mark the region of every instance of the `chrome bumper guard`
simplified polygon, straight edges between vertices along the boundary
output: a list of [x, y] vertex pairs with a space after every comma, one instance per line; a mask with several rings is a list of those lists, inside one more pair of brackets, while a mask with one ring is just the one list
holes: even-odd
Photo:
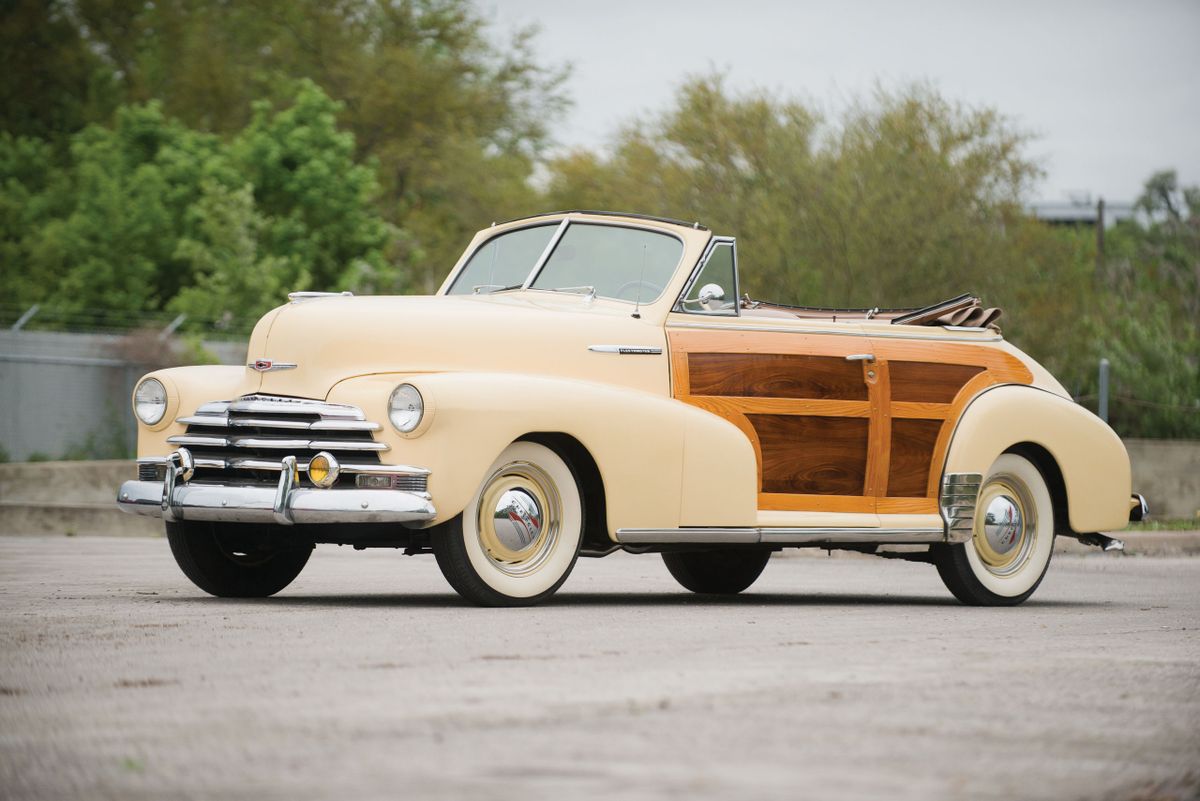
[[[284, 456], [279, 465], [280, 477], [276, 487], [191, 481], [195, 467], [190, 451], [180, 449], [165, 459], [165, 479], [161, 481], [130, 480], [123, 483], [117, 497], [118, 508], [129, 513], [163, 518], [167, 522], [186, 520], [279, 524], [427, 522], [437, 516], [429, 493], [389, 489], [353, 489], [296, 487], [298, 472], [295, 456]], [[423, 476], [429, 472], [421, 468], [388, 465], [386, 471], [393, 474]]]
[[977, 473], [949, 473], [943, 477], [939, 501], [940, 512], [946, 527], [946, 541], [955, 544], [969, 541], [973, 537], [975, 511], [983, 476]]

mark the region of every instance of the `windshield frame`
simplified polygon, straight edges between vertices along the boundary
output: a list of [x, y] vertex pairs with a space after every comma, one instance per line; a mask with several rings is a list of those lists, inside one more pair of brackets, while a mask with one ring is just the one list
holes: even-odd
[[[596, 294], [597, 298], [633, 306], [655, 304], [663, 299], [688, 255], [688, 243], [677, 233], [659, 226], [640, 224], [635, 221], [620, 221], [580, 219], [565, 216], [557, 224], [557, 228], [522, 284], [519, 290], [563, 294], [563, 290], [531, 286], [542, 272], [570, 225], [582, 225], [634, 229], [671, 237], [681, 245], [680, 256], [674, 265], [662, 291], [654, 298], [629, 300]], [[544, 220], [533, 224], [508, 228], [482, 241], [466, 255], [460, 268], [446, 290], [446, 294], [457, 284], [470, 261], [480, 249], [501, 236], [529, 228], [547, 225]], [[480, 291], [479, 296], [493, 293]]]

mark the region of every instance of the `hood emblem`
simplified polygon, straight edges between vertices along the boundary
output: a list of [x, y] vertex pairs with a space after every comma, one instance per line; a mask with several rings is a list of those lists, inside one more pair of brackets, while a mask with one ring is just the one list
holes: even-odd
[[278, 362], [268, 359], [258, 359], [247, 364], [248, 367], [261, 373], [294, 369], [299, 366], [295, 363]]

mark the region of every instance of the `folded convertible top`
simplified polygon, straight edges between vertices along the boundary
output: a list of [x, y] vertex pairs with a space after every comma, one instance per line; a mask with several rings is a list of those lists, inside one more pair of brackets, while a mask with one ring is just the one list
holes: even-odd
[[842, 308], [795, 306], [751, 299], [748, 295], [742, 297], [741, 308], [754, 316], [783, 316], [810, 319], [850, 320], [859, 319], [889, 320], [891, 324], [908, 325], [945, 326], [998, 329], [996, 323], [1002, 314], [1001, 309], [994, 307], [984, 307], [980, 299], [968, 292], [922, 308]]

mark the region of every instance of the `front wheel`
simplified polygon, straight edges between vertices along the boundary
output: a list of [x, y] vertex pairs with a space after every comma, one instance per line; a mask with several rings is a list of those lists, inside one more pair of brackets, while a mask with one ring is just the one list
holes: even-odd
[[312, 544], [302, 542], [290, 547], [279, 547], [273, 540], [271, 527], [245, 524], [224, 524], [195, 521], [166, 523], [167, 536], [172, 553], [184, 574], [201, 590], [218, 597], [268, 597], [282, 590], [296, 578], [305, 566], [313, 550]]
[[673, 577], [685, 588], [699, 594], [733, 595], [742, 592], [754, 583], [765, 568], [772, 552], [768, 550], [717, 549], [709, 551], [687, 552], [666, 552], [662, 554], [663, 561]]
[[1033, 594], [1044, 576], [1050, 561], [1054, 543], [1055, 527], [1052, 499], [1046, 482], [1038, 468], [1026, 458], [1011, 452], [1000, 456], [992, 466], [981, 488], [976, 507], [973, 536], [966, 543], [937, 546], [934, 550], [934, 562], [945, 585], [958, 600], [965, 604], [983, 606], [1013, 606], [1021, 603]]
[[568, 463], [550, 448], [535, 442], [519, 441], [512, 444], [500, 455], [463, 513], [432, 532], [431, 541], [437, 562], [449, 584], [465, 599], [482, 606], [524, 606], [534, 604], [552, 595], [570, 574], [582, 543], [584, 514], [582, 496], [577, 479]]

